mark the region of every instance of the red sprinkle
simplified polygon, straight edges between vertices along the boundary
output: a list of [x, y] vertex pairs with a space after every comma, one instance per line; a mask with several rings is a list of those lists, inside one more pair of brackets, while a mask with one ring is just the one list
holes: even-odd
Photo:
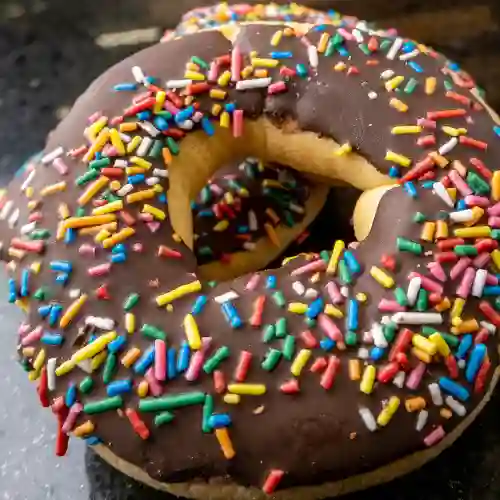
[[396, 267], [396, 262], [395, 257], [391, 255], [383, 254], [380, 260], [381, 265], [385, 268], [389, 270], [394, 271]]
[[450, 110], [432, 111], [427, 112], [427, 119], [432, 120], [436, 120], [449, 118], [465, 116], [468, 112], [464, 109], [448, 109]]
[[465, 106], [470, 106], [471, 100], [465, 96], [462, 95], [452, 91], [446, 91], [445, 96], [454, 100]]
[[124, 110], [124, 116], [131, 116], [136, 114], [149, 108], [150, 108], [155, 105], [156, 101], [157, 100], [153, 97], [148, 97], [150, 98], [145, 99], [139, 103], [136, 104]]
[[489, 358], [485, 358], [477, 374], [474, 384], [474, 393], [478, 394], [484, 391], [485, 386], [488, 373], [491, 367], [491, 362]]
[[312, 349], [318, 347], [319, 343], [310, 330], [305, 330], [299, 334], [300, 337], [305, 346], [309, 349]]
[[157, 255], [160, 257], [171, 258], [180, 259], [182, 258], [182, 254], [178, 251], [164, 245], [159, 245]]
[[486, 342], [489, 336], [489, 331], [485, 328], [481, 328], [475, 336], [474, 339], [474, 344], [478, 344]]
[[210, 90], [211, 86], [209, 83], [205, 82], [198, 82], [200, 83], [195, 83], [191, 84], [186, 87], [186, 91], [187, 95], [195, 95], [203, 93], [205, 93], [209, 90]]
[[371, 37], [367, 44], [368, 48], [371, 52], [374, 52], [378, 50], [379, 46], [379, 44], [377, 38], [373, 37]]
[[479, 308], [483, 314], [487, 317], [487, 319], [493, 323], [496, 327], [500, 327], [500, 314], [493, 308], [489, 302], [485, 301], [481, 301], [479, 305]]
[[435, 166], [435, 161], [430, 157], [428, 157], [423, 160], [419, 162], [402, 177], [398, 181], [399, 185], [413, 180], [418, 179], [423, 175], [432, 170]]
[[18, 238], [13, 238], [11, 241], [11, 246], [17, 249], [37, 253], [42, 253], [46, 244], [42, 241], [24, 241]]
[[491, 180], [493, 175], [492, 173], [485, 165], [482, 161], [476, 158], [470, 158], [470, 163], [479, 174], [486, 178], [486, 179]]
[[436, 143], [436, 139], [435, 135], [431, 134], [432, 135], [428, 135], [420, 137], [416, 141], [418, 146], [423, 147], [430, 147], [435, 145]]
[[318, 357], [313, 363], [310, 368], [310, 372], [317, 373], [323, 371], [326, 367], [328, 363], [326, 359], [323, 357]]
[[321, 378], [320, 385], [326, 390], [330, 389], [332, 386], [339, 369], [340, 364], [340, 360], [337, 356], [331, 355], [328, 360], [328, 364]]
[[219, 394], [220, 394], [224, 393], [226, 389], [226, 385], [224, 373], [220, 370], [215, 370], [213, 373], [213, 379], [215, 391]]
[[185, 132], [183, 130], [175, 128], [170, 128], [162, 131], [162, 134], [166, 136], [171, 137], [175, 139], [180, 139], [184, 137], [185, 136]]
[[257, 328], [262, 325], [262, 318], [265, 304], [266, 300], [266, 295], [260, 295], [254, 302], [253, 307], [253, 311], [252, 315], [250, 319], [250, 325]]
[[389, 361], [393, 361], [396, 359], [396, 355], [403, 352], [410, 346], [413, 336], [413, 332], [407, 328], [403, 328], [399, 333], [389, 354]]
[[467, 145], [473, 147], [483, 150], [487, 149], [488, 145], [486, 142], [477, 140], [469, 137], [467, 136], [463, 136], [463, 135], [459, 137], [459, 143], [463, 145]]
[[50, 406], [48, 394], [48, 377], [46, 367], [44, 366], [41, 371], [40, 378], [37, 390], [42, 407], [46, 408]]
[[97, 288], [96, 292], [96, 297], [100, 300], [110, 300], [111, 297], [109, 293], [108, 286], [109, 285], [105, 284]]
[[65, 456], [67, 452], [68, 448], [69, 440], [69, 435], [62, 431], [63, 421], [59, 419], [57, 432], [55, 452], [56, 456], [61, 457]]
[[268, 495], [273, 493], [276, 489], [281, 480], [284, 475], [284, 471], [277, 469], [272, 469], [266, 479], [264, 484], [261, 490]]
[[498, 248], [498, 242], [495, 240], [489, 239], [487, 238], [479, 241], [474, 245], [478, 252], [479, 253], [486, 252], [490, 252]]
[[248, 351], [241, 351], [239, 357], [238, 364], [235, 371], [234, 377], [237, 382], [244, 382], [247, 376], [250, 366], [252, 358], [252, 353]]
[[125, 413], [129, 420], [134, 430], [141, 438], [141, 439], [146, 440], [150, 436], [150, 432], [143, 420], [139, 416], [136, 410], [130, 408], [125, 409]]
[[166, 98], [174, 104], [177, 108], [181, 108], [183, 105], [183, 101], [175, 92], [171, 91], [166, 91]]
[[458, 366], [456, 360], [454, 356], [450, 354], [450, 355], [446, 356], [444, 361], [445, 361], [446, 368], [447, 367], [450, 378], [454, 379], [458, 378], [459, 373], [458, 368]]
[[450, 239], [445, 239], [438, 241], [437, 246], [441, 251], [445, 252], [451, 250], [452, 250], [458, 245], [463, 245], [465, 242], [465, 240], [461, 238], [448, 238]]
[[380, 369], [377, 375], [377, 380], [382, 383], [387, 383], [392, 380], [399, 370], [399, 366], [397, 362], [391, 362]]
[[300, 390], [299, 383], [297, 379], [292, 379], [288, 381], [283, 383], [280, 387], [280, 391], [285, 394], [295, 394], [299, 392], [300, 392]]

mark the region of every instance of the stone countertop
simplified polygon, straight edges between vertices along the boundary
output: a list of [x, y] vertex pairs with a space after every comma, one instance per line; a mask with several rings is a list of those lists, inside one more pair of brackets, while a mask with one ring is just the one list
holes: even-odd
[[[183, 9], [210, 1], [180, 0], [117, 0], [77, 2], [57, 0], [1, 0], [0, 8], [0, 183], [4, 183], [29, 155], [43, 147], [45, 137], [92, 80], [107, 67], [157, 39], [165, 27], [175, 26]], [[15, 354], [16, 329], [22, 316], [6, 302], [6, 289], [2, 287], [0, 297], [0, 317], [3, 326], [1, 334], [5, 342], [0, 350], [0, 396], [4, 403], [0, 408], [0, 500], [166, 500], [173, 497], [153, 491], [117, 473], [77, 440], [72, 440], [67, 457], [59, 460], [54, 454], [55, 420], [50, 411], [42, 411], [24, 372], [16, 365]], [[498, 391], [485, 411], [453, 447], [421, 470], [386, 485], [344, 498], [350, 500], [496, 500], [500, 497], [500, 435], [497, 412], [500, 408], [500, 395]], [[481, 58], [471, 59], [470, 43], [480, 34], [481, 46], [498, 48], [496, 31], [498, 10], [494, 2], [476, 1], [473, 6], [462, 0], [429, 2], [364, 0], [341, 1], [314, 0], [315, 7], [335, 7], [352, 14], [371, 17], [370, 12], [408, 24], [409, 16], [425, 14], [427, 8], [441, 12], [452, 5], [455, 21], [454, 39], [441, 40], [443, 30], [436, 29], [436, 20], [428, 30], [430, 42], [447, 47], [466, 64], [469, 58], [478, 66]], [[493, 71], [499, 72], [500, 65], [485, 68], [483, 76], [487, 88]], [[460, 12], [465, 13], [469, 23], [479, 23], [481, 30], [460, 24]], [[465, 39], [458, 37], [462, 28], [468, 32]], [[319, 226], [328, 224], [327, 219], [316, 222]]]

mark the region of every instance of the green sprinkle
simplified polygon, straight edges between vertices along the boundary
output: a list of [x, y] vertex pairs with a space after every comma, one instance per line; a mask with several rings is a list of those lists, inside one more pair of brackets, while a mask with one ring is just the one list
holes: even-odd
[[209, 287], [213, 288], [217, 286], [218, 282], [214, 280], [212, 280], [207, 283]]
[[204, 186], [201, 191], [200, 196], [201, 202], [205, 204], [210, 202], [212, 198], [212, 194], [210, 189], [208, 186]]
[[276, 330], [275, 334], [277, 338], [283, 338], [288, 334], [287, 327], [287, 319], [284, 317], [280, 318], [276, 321]]
[[89, 393], [92, 389], [94, 384], [93, 379], [89, 376], [87, 376], [80, 382], [79, 387], [79, 391], [84, 394]]
[[109, 190], [105, 192], [104, 192], [102, 196], [104, 199], [110, 203], [112, 202], [121, 200], [121, 198], [110, 191]]
[[75, 185], [80, 186], [84, 185], [100, 176], [99, 171], [95, 170], [89, 170], [75, 180]]
[[272, 296], [274, 301], [277, 306], [281, 308], [284, 308], [286, 304], [286, 300], [283, 294], [283, 292], [279, 291], [277, 291], [272, 294]]
[[327, 57], [331, 57], [335, 52], [335, 46], [334, 39], [332, 38], [330, 38], [328, 42], [327, 47], [325, 51], [325, 56]]
[[162, 110], [155, 113], [156, 116], [160, 116], [167, 120], [167, 121], [171, 119], [173, 115], [169, 111], [163, 110]]
[[76, 209], [75, 214], [76, 217], [83, 217], [85, 214], [85, 209], [84, 207], [80, 207]]
[[121, 396], [117, 395], [112, 397], [102, 399], [85, 404], [83, 408], [83, 412], [89, 415], [94, 414], [102, 413], [110, 410], [114, 410], [123, 407], [123, 400]]
[[406, 84], [404, 88], [404, 92], [408, 94], [412, 94], [417, 86], [418, 85], [418, 81], [412, 77]]
[[154, 421], [155, 426], [158, 427], [164, 424], [170, 423], [174, 418], [174, 414], [168, 411], [165, 411], [155, 416]]
[[148, 154], [149, 157], [153, 158], [158, 159], [161, 157], [163, 146], [162, 142], [159, 140], [155, 140]]
[[209, 69], [209, 64], [202, 59], [196, 56], [192, 56], [191, 58], [191, 62], [195, 64], [204, 69]]
[[182, 407], [204, 403], [206, 395], [200, 391], [194, 391], [190, 392], [182, 393], [166, 396], [159, 398], [147, 398], [139, 401], [139, 410], [142, 412], [153, 412], [171, 410]]
[[197, 252], [199, 256], [210, 257], [214, 256], [213, 255], [213, 252], [211, 248], [208, 246], [199, 247]]
[[129, 311], [134, 307], [136, 306], [139, 301], [140, 297], [138, 293], [131, 293], [125, 300], [123, 306], [124, 310], [128, 312]]
[[418, 223], [424, 223], [426, 220], [426, 218], [424, 214], [420, 212], [416, 212], [414, 215], [413, 220], [413, 222]]
[[277, 349], [270, 348], [267, 353], [265, 358], [261, 364], [261, 366], [264, 370], [268, 371], [272, 371], [277, 365], [281, 357], [282, 353]]
[[117, 362], [117, 358], [116, 354], [112, 353], [109, 353], [106, 359], [103, 370], [103, 381], [105, 384], [109, 384], [112, 380]]
[[223, 346], [218, 349], [203, 365], [203, 369], [207, 374], [211, 374], [218, 366], [222, 361], [229, 357], [230, 351], [227, 346]]
[[428, 292], [424, 288], [420, 288], [417, 299], [415, 307], [418, 312], [425, 312], [428, 308]]
[[310, 318], [306, 317], [304, 320], [305, 323], [308, 327], [312, 328], [316, 326], [317, 322], [314, 318]]
[[454, 248], [454, 253], [459, 256], [476, 256], [478, 255], [478, 251], [476, 247], [472, 245], [456, 245]]
[[445, 341], [450, 347], [458, 347], [458, 346], [460, 342], [459, 338], [454, 335], [447, 333], [443, 332], [439, 332], [442, 337]]
[[109, 166], [111, 162], [109, 157], [105, 157], [100, 159], [89, 162], [89, 168], [93, 170], [100, 170], [105, 167]]
[[423, 249], [422, 245], [418, 243], [408, 239], [401, 237], [397, 237], [397, 247], [398, 251], [404, 252], [408, 252], [412, 253], [416, 255], [420, 255], [423, 253]]
[[292, 335], [287, 335], [284, 340], [282, 353], [283, 351], [283, 357], [288, 361], [292, 361], [295, 353], [295, 337]]
[[380, 45], [380, 50], [383, 51], [387, 50], [393, 45], [393, 41], [390, 39], [386, 39], [382, 41]]
[[152, 325], [148, 324], [143, 324], [140, 331], [146, 337], [151, 338], [157, 340], [166, 340], [166, 333], [160, 329]]
[[406, 293], [402, 288], [399, 287], [394, 290], [394, 294], [396, 302], [400, 305], [403, 306], [407, 306], [408, 304]]
[[290, 211], [286, 210], [283, 213], [284, 218], [284, 222], [287, 227], [293, 227], [295, 224], [295, 220], [292, 213]]
[[166, 145], [169, 150], [170, 150], [171, 154], [175, 156], [179, 154], [179, 147], [176, 141], [171, 137], [167, 137], [166, 140]]
[[344, 260], [345, 259], [341, 259], [338, 265], [338, 272], [340, 281], [343, 285], [347, 285], [352, 284], [352, 277], [348, 268]]
[[209, 424], [209, 420], [213, 412], [214, 408], [214, 400], [212, 395], [207, 395], [204, 402], [202, 414], [202, 430], [204, 433], [208, 433], [212, 430]]
[[397, 330], [398, 328], [396, 324], [391, 322], [387, 324], [383, 325], [382, 330], [384, 337], [389, 343], [393, 341], [396, 335]]
[[330, 260], [330, 252], [325, 250], [324, 250], [320, 252], [320, 256], [322, 260], [328, 264]]
[[466, 180], [469, 187], [473, 190], [476, 195], [488, 195], [490, 191], [490, 187], [488, 183], [481, 177], [473, 171], [469, 170], [467, 174]]
[[452, 82], [446, 79], [444, 79], [444, 86], [446, 91], [450, 91], [454, 89]]
[[31, 365], [31, 364], [27, 358], [23, 358], [23, 359], [19, 361], [25, 372], [31, 372], [33, 368]]
[[332, 44], [336, 47], [344, 43], [344, 38], [341, 34], [337, 32], [334, 36], [332, 40]]
[[271, 324], [269, 324], [264, 327], [263, 334], [263, 341], [264, 343], [268, 343], [274, 339], [276, 335], [275, 329], [276, 331], [275, 325]]
[[498, 310], [500, 311], [500, 297], [497, 297], [494, 302], [494, 307]]
[[357, 335], [356, 333], [352, 331], [348, 331], [345, 335], [345, 344], [349, 346], [353, 346], [357, 344]]
[[371, 56], [371, 52], [367, 45], [368, 44], [359, 44], [358, 46], [361, 51], [367, 56]]
[[499, 240], [500, 238], [500, 229], [492, 229], [491, 233], [491, 237], [496, 240]]
[[45, 288], [44, 287], [40, 287], [34, 292], [33, 296], [35, 299], [40, 301], [45, 300], [47, 292]]
[[35, 229], [29, 234], [29, 238], [32, 240], [43, 240], [48, 239], [51, 235], [50, 231], [47, 229]]

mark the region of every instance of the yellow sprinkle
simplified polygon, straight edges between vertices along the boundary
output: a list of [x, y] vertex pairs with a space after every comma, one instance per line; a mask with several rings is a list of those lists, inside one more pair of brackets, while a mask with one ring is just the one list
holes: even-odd
[[228, 460], [232, 459], [236, 454], [234, 450], [232, 442], [230, 438], [228, 429], [224, 427], [215, 429], [215, 434], [220, 446], [225, 458]]
[[450, 316], [452, 320], [461, 317], [465, 303], [465, 300], [461, 298], [455, 298], [452, 309], [450, 313]]
[[343, 240], [337, 240], [334, 245], [332, 253], [326, 270], [327, 274], [333, 274], [336, 272], [338, 263], [341, 255], [345, 247], [345, 244]]
[[430, 152], [429, 155], [440, 168], [444, 168], [445, 167], [449, 164], [449, 160], [445, 157], [441, 155], [436, 151], [432, 152]]
[[376, 372], [376, 367], [373, 365], [367, 365], [364, 370], [360, 384], [360, 390], [367, 395], [371, 393], [373, 389], [375, 380]]
[[398, 154], [390, 150], [387, 150], [385, 158], [385, 160], [392, 162], [404, 167], [409, 167], [411, 164], [412, 160], [409, 158], [400, 154]]
[[467, 129], [461, 128], [457, 128], [449, 126], [443, 126], [442, 129], [443, 132], [448, 135], [454, 137], [467, 133]]
[[188, 294], [199, 292], [201, 290], [202, 286], [200, 281], [197, 280], [192, 282], [178, 287], [166, 293], [156, 296], [156, 302], [159, 307], [165, 306], [169, 303]]
[[415, 347], [423, 351], [432, 356], [437, 353], [437, 345], [422, 335], [417, 334], [412, 337], [412, 342]]
[[134, 151], [135, 151], [142, 141], [142, 137], [140, 136], [134, 136], [128, 144], [127, 143], [126, 150], [128, 154], [130, 154]]
[[359, 381], [361, 378], [361, 364], [360, 360], [356, 359], [350, 359], [349, 362], [348, 366], [349, 376], [350, 380], [355, 381]]
[[450, 309], [451, 305], [450, 299], [447, 297], [445, 297], [440, 303], [435, 306], [435, 310], [438, 312], [443, 312], [449, 309]]
[[43, 366], [44, 362], [45, 362], [46, 354], [45, 349], [42, 348], [38, 353], [33, 363], [33, 367], [34, 371], [39, 372]]
[[95, 216], [74, 217], [64, 220], [64, 229], [75, 228], [80, 228], [84, 227], [95, 226], [112, 222], [116, 220], [116, 214], [105, 214], [107, 215]]
[[25, 191], [25, 194], [27, 198], [32, 198], [34, 194], [34, 188], [32, 186], [28, 186]]
[[230, 205], [234, 204], [234, 197], [231, 192], [229, 192], [229, 191], [225, 193], [224, 196], [225, 201]]
[[110, 182], [109, 186], [111, 190], [115, 192], [117, 191], [121, 188], [121, 184], [118, 180], [114, 180]]
[[330, 37], [329, 33], [324, 32], [321, 36], [317, 46], [317, 52], [320, 53], [324, 53], [326, 50]]
[[459, 228], [454, 230], [454, 236], [461, 238], [485, 238], [491, 236], [491, 228], [488, 226], [476, 226], [469, 228]]
[[229, 404], [236, 405], [234, 404], [239, 404], [241, 400], [241, 396], [237, 394], [230, 394], [228, 393], [224, 395], [223, 399], [224, 403]]
[[143, 158], [137, 156], [133, 156], [130, 158], [130, 162], [143, 168], [144, 169], [148, 170], [152, 167], [152, 163], [148, 161]]
[[396, 89], [404, 80], [404, 76], [397, 76], [385, 82], [385, 87], [387, 91], [391, 91]]
[[382, 427], [387, 425], [390, 421], [398, 409], [400, 405], [400, 399], [396, 396], [392, 396], [381, 412], [379, 414], [377, 418], [377, 424]]
[[425, 81], [425, 92], [427, 95], [431, 95], [435, 92], [437, 84], [437, 79], [434, 77], [427, 77]]
[[344, 71], [347, 67], [347, 66], [344, 62], [340, 61], [334, 65], [334, 70], [338, 72]]
[[152, 215], [157, 219], [161, 221], [165, 220], [166, 216], [166, 213], [160, 209], [157, 208], [146, 203], [143, 207], [143, 211], [144, 213], [148, 213]]
[[128, 175], [143, 174], [145, 173], [145, 169], [141, 167], [137, 166], [129, 166], [125, 168], [125, 173]]
[[194, 71], [189, 71], [189, 70], [184, 73], [184, 77], [185, 79], [189, 79], [195, 81], [203, 81], [207, 78], [204, 77], [206, 76], [201, 73]]
[[293, 361], [290, 370], [291, 374], [296, 377], [299, 377], [303, 369], [311, 357], [312, 351], [308, 349], [301, 349]]
[[29, 303], [27, 298], [22, 298], [24, 299], [18, 299], [15, 301], [15, 305], [19, 307], [25, 314], [29, 313]]
[[366, 294], [362, 292], [358, 292], [355, 297], [358, 301], [362, 303], [366, 302], [368, 297], [367, 296]]
[[145, 380], [144, 380], [140, 382], [137, 388], [137, 395], [141, 398], [143, 398], [147, 396], [149, 389], [149, 385], [147, 381]]
[[340, 319], [344, 317], [344, 313], [339, 309], [333, 305], [331, 304], [326, 304], [323, 312], [329, 316], [339, 319]]
[[118, 211], [122, 210], [124, 205], [122, 200], [116, 200], [100, 207], [95, 208], [92, 212], [92, 215], [95, 216], [107, 214]]
[[396, 126], [392, 128], [391, 132], [393, 135], [412, 134], [417, 134], [421, 133], [423, 127], [419, 126], [412, 126], [410, 125], [406, 126], [402, 125], [400, 126]]
[[119, 123], [119, 128], [120, 132], [131, 132], [137, 130], [138, 126], [138, 123], [136, 122], [124, 122], [120, 124]]
[[493, 175], [491, 181], [492, 197], [494, 202], [500, 201], [500, 171], [498, 170], [493, 173]]
[[107, 229], [101, 229], [97, 234], [94, 239], [95, 242], [97, 243], [101, 243], [106, 239], [111, 236], [112, 232], [111, 234]]
[[449, 355], [450, 353], [450, 349], [448, 345], [441, 335], [440, 333], [436, 332], [429, 336], [429, 341], [436, 345], [437, 350], [439, 354], [445, 357]]
[[426, 407], [426, 402], [424, 398], [422, 397], [414, 397], [406, 399], [405, 404], [406, 411], [411, 413], [412, 412], [420, 411]]
[[140, 357], [141, 353], [140, 349], [136, 347], [133, 347], [127, 351], [123, 356], [121, 359], [121, 364], [127, 368], [130, 368], [137, 360]]
[[450, 409], [446, 408], [441, 408], [439, 414], [440, 412], [440, 416], [445, 419], [450, 419], [453, 415], [452, 411]]
[[216, 116], [215, 117], [219, 116], [220, 112], [222, 111], [222, 107], [220, 104], [216, 103], [212, 105], [211, 112], [212, 116]]
[[155, 104], [153, 108], [153, 112], [156, 114], [162, 111], [163, 107], [166, 97], [166, 92], [162, 91], [157, 91], [156, 93], [155, 100]]
[[271, 45], [275, 47], [278, 46], [281, 40], [283, 35], [283, 31], [281, 30], [279, 30], [275, 32], [271, 38]]
[[186, 69], [189, 70], [199, 72], [200, 68], [198, 65], [192, 62], [188, 62], [186, 65]]
[[254, 72], [254, 77], [257, 78], [266, 78], [270, 75], [268, 75], [268, 71], [265, 69], [256, 69]]
[[82, 307], [88, 299], [88, 294], [82, 294], [79, 298], [74, 301], [66, 310], [60, 319], [59, 324], [60, 327], [63, 328], [67, 327], [77, 315]]
[[427, 221], [429, 222], [425, 222], [422, 228], [420, 236], [420, 239], [424, 241], [431, 242], [434, 240], [434, 237], [436, 226], [435, 222], [431, 222]]
[[155, 189], [148, 189], [140, 191], [127, 195], [126, 200], [127, 204], [129, 204], [141, 201], [148, 199], [154, 198], [157, 194]]
[[350, 143], [345, 143], [336, 150], [334, 154], [337, 156], [342, 156], [352, 152], [352, 147]]
[[97, 226], [85, 227], [79, 230], [79, 235], [94, 235], [98, 234], [103, 230], [107, 231], [111, 234], [117, 231], [117, 221], [109, 223]]
[[218, 85], [222, 87], [224, 87], [228, 85], [230, 81], [231, 77], [231, 72], [229, 71], [224, 71], [219, 77], [217, 81]]
[[186, 336], [189, 346], [192, 350], [197, 350], [201, 349], [202, 345], [201, 337], [200, 335], [198, 326], [194, 317], [192, 314], [187, 314], [184, 318], [184, 328]]
[[172, 235], [173, 241], [177, 243], [181, 243], [182, 241], [181, 237], [176, 233], [173, 233]]
[[109, 343], [116, 339], [117, 335], [116, 331], [111, 331], [96, 338], [92, 343], [85, 346], [80, 349], [74, 353], [71, 358], [71, 361], [75, 364], [82, 362], [84, 360], [91, 358], [95, 356], [99, 353], [104, 350]]
[[108, 354], [107, 351], [102, 351], [93, 358], [92, 359], [90, 364], [90, 368], [91, 372], [94, 372], [99, 369], [101, 365], [105, 362], [106, 359]]
[[56, 234], [56, 240], [59, 241], [63, 240], [65, 236], [66, 232], [66, 231], [63, 220], [58, 223]]
[[222, 232], [226, 230], [229, 226], [229, 221], [227, 220], [221, 220], [214, 226], [213, 227], [213, 231], [218, 232]]
[[251, 63], [254, 68], [259, 67], [273, 68], [278, 66], [279, 64], [279, 60], [275, 59], [265, 58], [251, 58]]
[[72, 434], [76, 437], [77, 437], [81, 438], [85, 436], [89, 435], [93, 433], [95, 429], [95, 427], [92, 421], [91, 420], [87, 420], [86, 422], [73, 429]]
[[266, 393], [266, 386], [263, 384], [254, 384], [238, 383], [233, 384], [229, 384], [227, 388], [230, 393], [242, 395], [260, 396]]
[[29, 210], [33, 210], [38, 207], [39, 202], [35, 200], [30, 200], [32, 201], [28, 202], [28, 208]]
[[223, 128], [229, 128], [230, 124], [230, 116], [228, 112], [227, 111], [223, 111], [220, 116], [220, 126]]
[[497, 270], [500, 270], [500, 251], [499, 249], [495, 249], [490, 253], [493, 262]]
[[241, 78], [244, 80], [248, 79], [252, 76], [253, 72], [253, 67], [249, 65], [249, 66], [244, 67], [241, 72]]
[[370, 275], [381, 285], [386, 288], [392, 288], [394, 285], [394, 279], [384, 271], [376, 266], [372, 266], [371, 270], [370, 271]]
[[457, 197], [457, 189], [455, 188], [446, 188], [447, 191], [451, 199], [455, 202]]
[[209, 93], [210, 98], [214, 99], [223, 100], [226, 98], [227, 94], [227, 92], [223, 90], [219, 89], [211, 89]]
[[288, 311], [295, 314], [305, 314], [305, 313], [308, 309], [308, 304], [304, 303], [296, 302], [290, 302], [288, 305]]
[[436, 223], [436, 232], [435, 236], [437, 240], [442, 239], [448, 238], [449, 232], [448, 228], [448, 224], [443, 220], [438, 220]]
[[34, 274], [38, 274], [40, 272], [41, 268], [41, 262], [39, 261], [35, 261], [30, 264], [30, 269]]
[[65, 191], [66, 187], [66, 183], [67, 182], [64, 181], [57, 183], [45, 187], [39, 192], [42, 197]]
[[87, 128], [87, 132], [88, 136], [91, 141], [95, 141], [95, 140], [97, 136], [103, 129], [107, 124], [108, 120], [106, 116], [102, 116]]
[[458, 334], [471, 333], [475, 332], [479, 330], [480, 326], [476, 319], [470, 319], [462, 321], [461, 321], [458, 325], [451, 328], [451, 332], [456, 335]]
[[117, 233], [102, 242], [103, 248], [109, 248], [125, 240], [135, 234], [135, 230], [131, 227], [125, 227]]
[[118, 131], [114, 128], [110, 130], [110, 138], [112, 146], [115, 148], [119, 156], [124, 156], [126, 152], [124, 144], [122, 140]]
[[408, 106], [403, 102], [398, 99], [394, 98], [390, 98], [389, 105], [393, 108], [400, 112], [404, 112], [408, 111]]
[[464, 223], [465, 226], [469, 227], [473, 226], [480, 221], [486, 211], [482, 208], [477, 206], [473, 206], [472, 209], [473, 217], [471, 221]]
[[26, 255], [26, 252], [18, 249], [10, 248], [9, 247], [8, 254], [9, 256], [13, 258], [20, 260]]
[[432, 356], [426, 352], [422, 350], [415, 347], [413, 347], [411, 351], [411, 353], [421, 361], [427, 364], [431, 363], [432, 360]]
[[35, 348], [33, 347], [25, 347], [22, 349], [22, 353], [23, 357], [30, 358], [32, 358], [35, 354]]
[[58, 214], [61, 219], [67, 219], [70, 215], [70, 211], [68, 205], [65, 203], [61, 203], [58, 207]]
[[39, 379], [40, 375], [40, 372], [35, 370], [33, 370], [29, 372], [28, 376], [28, 380], [32, 382], [33, 382]]
[[135, 330], [136, 321], [135, 316], [135, 314], [131, 313], [126, 313], [125, 316], [125, 328], [128, 334], [133, 334]]
[[95, 156], [96, 153], [101, 151], [104, 147], [108, 141], [110, 136], [108, 128], [103, 128], [84, 156], [83, 161], [87, 163], [91, 161]]
[[68, 373], [73, 370], [76, 365], [71, 359], [64, 362], [56, 368], [55, 372], [56, 376], [62, 376]]

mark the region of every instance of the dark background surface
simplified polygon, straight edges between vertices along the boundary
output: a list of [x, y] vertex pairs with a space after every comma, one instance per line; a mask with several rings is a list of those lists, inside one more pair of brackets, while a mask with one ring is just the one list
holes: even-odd
[[[110, 65], [156, 40], [165, 29], [176, 25], [182, 12], [198, 5], [213, 2], [197, 0], [88, 0], [82, 3], [71, 0], [32, 0], [18, 1], [0, 0], [0, 182], [5, 182], [29, 155], [43, 147], [45, 137], [94, 78]], [[58, 460], [54, 455], [55, 423], [49, 411], [42, 412], [24, 373], [14, 364], [15, 332], [20, 318], [6, 302], [4, 294], [0, 303], [0, 318], [3, 324], [0, 336], [4, 342], [0, 347], [0, 396], [4, 404], [0, 407], [0, 500], [143, 500], [164, 500], [171, 497], [149, 490], [113, 471], [80, 443], [72, 440], [67, 458]], [[461, 0], [342, 0], [338, 1], [316, 0], [307, 3], [318, 8], [335, 8], [342, 12], [377, 21], [384, 26], [395, 26], [405, 34], [435, 46], [463, 64], [487, 90], [493, 106], [500, 109], [500, 2], [480, 0], [473, 2]], [[450, 450], [418, 472], [384, 486], [344, 498], [348, 500], [444, 500], [471, 499], [496, 500], [500, 498], [500, 427], [498, 415], [500, 399], [498, 393], [474, 424]], [[316, 224], [322, 233], [328, 230], [328, 219], [322, 218]]]

